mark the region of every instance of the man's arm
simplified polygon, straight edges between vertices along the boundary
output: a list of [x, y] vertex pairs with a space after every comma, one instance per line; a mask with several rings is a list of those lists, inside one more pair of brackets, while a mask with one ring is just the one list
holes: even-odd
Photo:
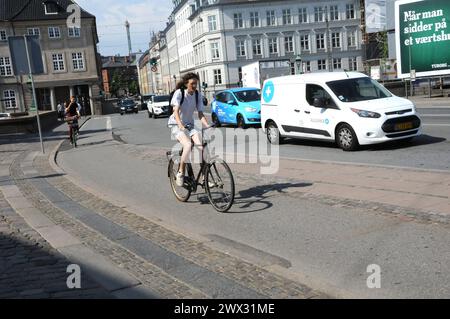
[[209, 128], [209, 124], [205, 115], [204, 114], [203, 96], [200, 92], [199, 94], [198, 103], [197, 107], [199, 119], [202, 123], [205, 128]]
[[184, 131], [185, 129], [184, 125], [182, 123], [180, 116], [180, 109], [181, 95], [181, 91], [176, 91], [171, 102], [171, 103], [173, 106], [174, 114], [176, 122], [179, 128]]

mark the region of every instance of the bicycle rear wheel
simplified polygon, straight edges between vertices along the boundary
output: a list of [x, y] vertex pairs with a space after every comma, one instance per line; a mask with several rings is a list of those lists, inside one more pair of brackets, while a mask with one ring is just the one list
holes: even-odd
[[191, 190], [189, 186], [188, 188], [185, 182], [185, 185], [181, 187], [176, 184], [176, 175], [179, 169], [179, 162], [172, 159], [170, 159], [169, 166], [168, 171], [169, 169], [169, 177], [172, 190], [174, 194], [178, 201], [183, 202], [187, 202], [189, 199], [191, 195]]
[[205, 186], [208, 197], [212, 206], [219, 212], [223, 213], [229, 211], [234, 203], [235, 193], [235, 185], [232, 173], [227, 163], [218, 159], [210, 163], [206, 171]]

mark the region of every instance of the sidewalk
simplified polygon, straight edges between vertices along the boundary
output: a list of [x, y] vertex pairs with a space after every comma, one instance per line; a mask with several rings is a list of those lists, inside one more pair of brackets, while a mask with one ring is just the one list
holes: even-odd
[[[70, 182], [58, 168], [52, 164], [58, 142], [47, 142], [47, 148], [53, 149], [52, 154], [42, 155], [34, 150], [39, 146], [35, 142], [32, 149], [26, 144], [16, 144], [0, 145], [1, 156], [0, 179], [0, 265], [12, 270], [0, 274], [0, 297], [9, 298], [224, 298], [322, 298], [326, 296], [294, 280], [262, 267], [212, 248], [202, 243], [174, 232], [93, 195]], [[41, 269], [35, 265], [33, 252], [13, 242], [26, 241], [15, 237], [14, 233], [25, 234], [29, 246], [42, 248], [49, 259], [56, 260], [54, 266]], [[66, 267], [70, 264], [79, 264], [82, 270], [82, 290], [69, 290], [66, 286]], [[31, 280], [20, 281], [21, 271], [40, 274]], [[38, 252], [38, 260], [44, 257]]]

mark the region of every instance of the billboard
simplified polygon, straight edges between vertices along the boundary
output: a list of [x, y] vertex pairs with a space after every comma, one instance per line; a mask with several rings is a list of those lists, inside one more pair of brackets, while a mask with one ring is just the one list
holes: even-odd
[[418, 77], [434, 76], [450, 74], [450, 0], [401, 0], [396, 3], [396, 41], [398, 68], [398, 78], [410, 78], [412, 72]]

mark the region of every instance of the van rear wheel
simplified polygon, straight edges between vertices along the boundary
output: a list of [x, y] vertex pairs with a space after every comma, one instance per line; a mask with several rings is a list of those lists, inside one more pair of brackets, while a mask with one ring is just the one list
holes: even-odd
[[359, 143], [356, 134], [351, 126], [347, 124], [343, 124], [337, 129], [336, 134], [336, 141], [339, 147], [343, 150], [348, 152], [352, 151], [356, 151], [359, 147]]

